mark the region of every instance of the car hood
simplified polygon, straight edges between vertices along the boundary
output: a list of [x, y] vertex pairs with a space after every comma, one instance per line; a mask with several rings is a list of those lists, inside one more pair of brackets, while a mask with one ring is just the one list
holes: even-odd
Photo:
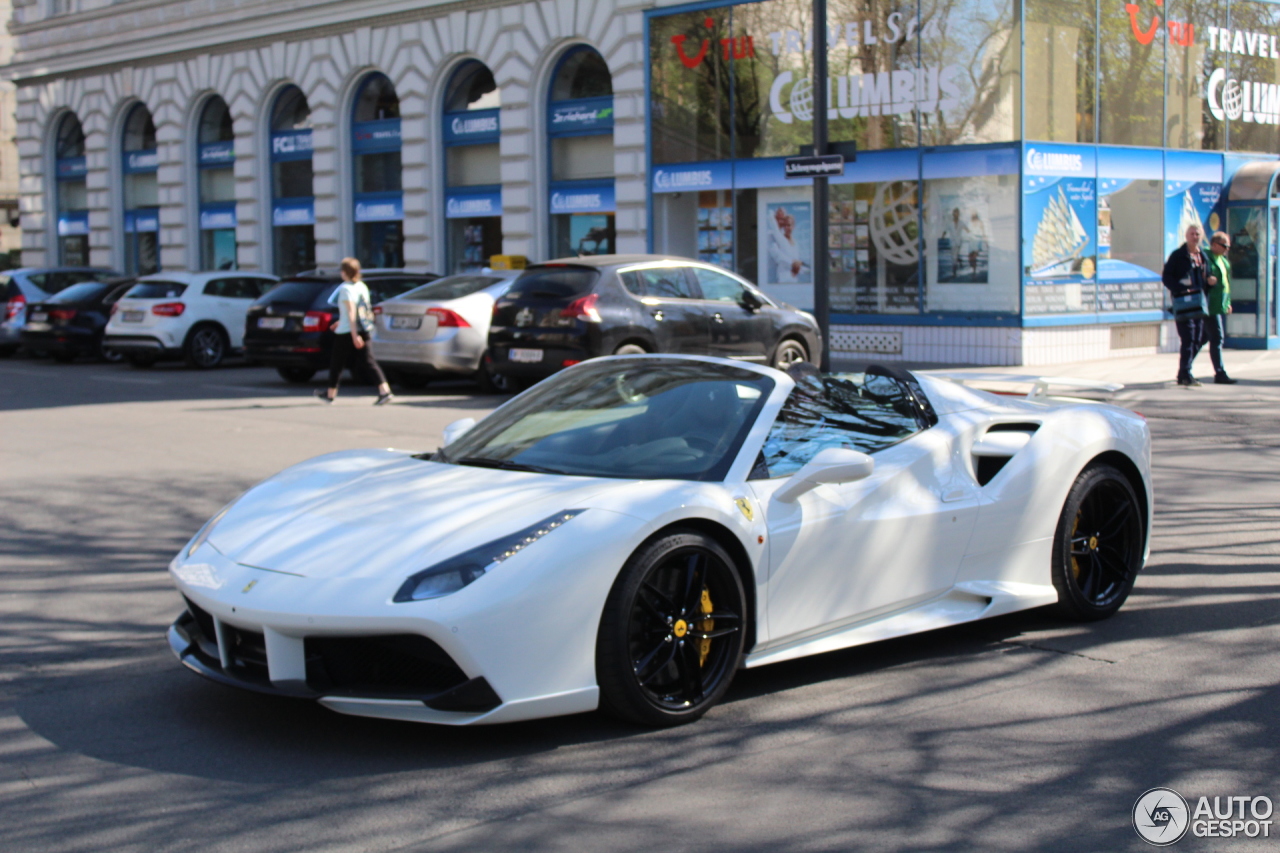
[[388, 573], [413, 572], [458, 553], [529, 526], [561, 510], [584, 507], [592, 496], [631, 484], [628, 480], [560, 476], [444, 464], [422, 460], [400, 451], [369, 450], [334, 453], [295, 466], [244, 493], [215, 526], [207, 541], [226, 557], [247, 566], [315, 578], [383, 577]]

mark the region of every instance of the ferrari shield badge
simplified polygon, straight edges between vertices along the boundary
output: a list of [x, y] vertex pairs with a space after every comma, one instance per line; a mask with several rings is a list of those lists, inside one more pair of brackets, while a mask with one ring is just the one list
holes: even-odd
[[754, 521], [754, 512], [750, 500], [745, 497], [741, 497], [734, 500], [737, 506], [745, 518], [749, 521]]

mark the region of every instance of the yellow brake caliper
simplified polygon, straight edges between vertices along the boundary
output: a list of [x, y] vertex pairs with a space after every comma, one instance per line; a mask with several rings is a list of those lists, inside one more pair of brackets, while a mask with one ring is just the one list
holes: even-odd
[[[713, 607], [708, 588], [704, 587], [701, 594], [700, 608], [703, 615], [713, 613]], [[705, 637], [700, 640], [700, 666], [704, 666], [711, 647], [711, 639]], [[704, 618], [699, 622], [699, 631], [705, 635], [714, 629], [714, 619]]]
[[[1078, 560], [1074, 553], [1074, 548], [1071, 546], [1070, 551], [1072, 555], [1071, 560], [1074, 580], [1078, 581], [1080, 576], [1080, 568]], [[1070, 538], [1073, 546], [1080, 522], [1080, 516], [1078, 512], [1073, 524], [1073, 527]]]

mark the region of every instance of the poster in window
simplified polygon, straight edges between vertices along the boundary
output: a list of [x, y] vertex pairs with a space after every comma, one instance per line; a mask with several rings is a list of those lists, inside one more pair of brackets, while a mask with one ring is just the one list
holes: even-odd
[[1025, 273], [1031, 280], [1082, 281], [1094, 278], [1097, 222], [1094, 178], [1078, 178], [1034, 177], [1027, 180], [1024, 191], [1024, 255]]
[[767, 204], [763, 230], [766, 235], [767, 245], [766, 284], [812, 283], [812, 204], [806, 201]]
[[936, 246], [938, 257], [938, 283], [986, 284], [989, 280], [989, 220], [985, 198], [979, 194], [940, 195], [939, 204], [943, 220]]

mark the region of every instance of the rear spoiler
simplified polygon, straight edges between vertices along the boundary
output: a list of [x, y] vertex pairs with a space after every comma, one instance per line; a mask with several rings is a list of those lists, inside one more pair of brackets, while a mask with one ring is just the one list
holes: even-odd
[[960, 385], [967, 386], [993, 382], [1006, 383], [1032, 384], [1032, 388], [1026, 395], [1028, 399], [1047, 397], [1050, 388], [1055, 387], [1076, 390], [1115, 392], [1124, 388], [1123, 384], [1098, 380], [1025, 374], [992, 372], [972, 370], [919, 371], [923, 375], [955, 382]]

